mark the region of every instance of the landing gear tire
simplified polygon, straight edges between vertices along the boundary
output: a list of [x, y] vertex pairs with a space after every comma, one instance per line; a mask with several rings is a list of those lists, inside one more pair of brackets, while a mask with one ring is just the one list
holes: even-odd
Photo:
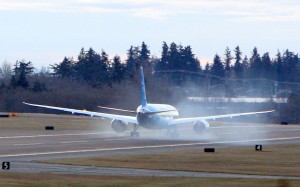
[[140, 136], [139, 132], [131, 131], [131, 137], [139, 137]]
[[132, 132], [131, 130], [131, 135], [130, 133], [131, 137], [139, 137], [140, 135], [138, 131], [137, 133], [138, 125], [136, 124], [134, 124], [134, 128]]
[[179, 133], [177, 132], [177, 128], [175, 127], [176, 128], [171, 128], [167, 130], [167, 136], [171, 138], [178, 138], [179, 137]]
[[170, 138], [178, 138], [179, 136], [180, 135], [176, 132], [172, 132], [167, 134]]

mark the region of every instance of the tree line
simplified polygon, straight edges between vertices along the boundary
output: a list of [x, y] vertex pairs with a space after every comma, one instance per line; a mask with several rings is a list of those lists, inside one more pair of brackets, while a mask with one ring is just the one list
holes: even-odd
[[300, 81], [299, 71], [299, 55], [286, 49], [283, 53], [278, 51], [275, 58], [271, 58], [268, 52], [264, 53], [261, 56], [255, 46], [250, 57], [244, 56], [238, 45], [233, 51], [234, 55], [228, 47], [225, 49], [223, 59], [218, 53], [213, 57], [213, 63], [208, 63], [202, 68], [200, 64], [200, 60], [196, 58], [192, 50], [191, 46], [184, 46], [173, 43], [169, 45], [165, 42], [163, 43], [161, 57], [151, 56], [148, 46], [143, 42], [141, 47], [137, 47], [131, 46], [127, 53], [127, 59], [122, 62], [119, 56], [115, 56], [111, 61], [104, 50], [98, 54], [91, 47], [87, 52], [82, 48], [78, 57], [78, 61], [74, 61], [73, 58], [66, 58], [60, 63], [52, 66], [53, 71], [53, 75], [62, 78], [69, 78], [80, 81], [84, 81], [93, 86], [100, 86], [104, 84], [111, 84], [135, 77], [140, 66], [143, 66], [150, 71], [154, 72], [154, 76], [159, 77], [167, 77], [172, 84], [179, 85], [188, 81], [198, 82], [199, 77], [203, 79], [203, 77], [210, 80], [212, 84], [223, 84], [229, 80], [236, 80], [240, 82], [246, 79], [262, 79], [280, 82], [288, 82], [295, 83]]
[[[31, 61], [19, 60], [12, 66], [6, 62], [3, 63], [1, 69], [1, 80], [0, 93], [2, 97], [7, 97], [11, 98], [9, 101], [2, 99], [3, 103], [0, 107], [4, 110], [13, 111], [18, 106], [17, 101], [24, 99], [34, 100], [33, 96], [41, 98], [47, 94], [49, 104], [59, 103], [58, 99], [60, 94], [67, 98], [72, 94], [79, 93], [78, 89], [83, 89], [80, 94], [90, 94], [83, 91], [90, 89], [91, 98], [96, 96], [99, 101], [106, 102], [117, 100], [124, 101], [119, 97], [137, 93], [126, 93], [131, 86], [138, 86], [139, 82], [139, 67], [143, 66], [146, 76], [146, 81], [150, 80], [147, 85], [152, 88], [148, 91], [155, 90], [151, 94], [154, 100], [164, 100], [172, 102], [170, 95], [176, 95], [174, 98], [190, 96], [222, 96], [231, 97], [242, 96], [271, 97], [280, 93], [293, 93], [292, 98], [294, 101], [299, 91], [300, 72], [299, 57], [297, 53], [286, 50], [282, 52], [278, 51], [275, 57], [270, 57], [268, 52], [260, 54], [255, 46], [250, 56], [243, 55], [242, 51], [238, 45], [232, 51], [227, 47], [222, 54], [216, 54], [211, 63], [206, 63], [202, 68], [200, 61], [193, 52], [192, 47], [174, 43], [169, 44], [163, 42], [160, 57], [152, 55], [148, 46], [144, 41], [140, 46], [131, 46], [127, 51], [127, 55], [126, 60], [117, 55], [110, 58], [108, 54], [103, 50], [99, 53], [90, 47], [88, 50], [82, 48], [77, 57], [65, 57], [61, 62], [52, 65], [37, 72]], [[80, 106], [69, 101], [63, 101], [66, 106], [73, 107]], [[58, 97], [49, 98], [49, 92]], [[13, 99], [16, 93], [20, 99]], [[87, 104], [89, 109], [93, 109], [91, 104]], [[111, 101], [108, 96], [115, 97]], [[90, 103], [88, 100], [83, 103]], [[103, 93], [95, 96], [99, 92]], [[127, 100], [129, 105], [131, 100]], [[21, 111], [24, 107], [19, 107]]]

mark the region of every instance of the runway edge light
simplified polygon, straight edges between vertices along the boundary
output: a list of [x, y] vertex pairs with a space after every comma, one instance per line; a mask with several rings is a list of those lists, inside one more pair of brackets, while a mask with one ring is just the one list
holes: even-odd
[[54, 126], [45, 126], [45, 130], [54, 130]]
[[204, 148], [204, 152], [215, 152], [215, 148]]

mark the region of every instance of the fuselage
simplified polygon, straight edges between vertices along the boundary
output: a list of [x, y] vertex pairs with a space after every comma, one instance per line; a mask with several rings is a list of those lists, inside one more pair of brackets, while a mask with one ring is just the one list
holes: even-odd
[[173, 106], [165, 104], [147, 104], [146, 106], [142, 107], [142, 105], [137, 108], [137, 120], [139, 125], [149, 129], [162, 129], [167, 128], [167, 125], [168, 121], [178, 117], [179, 113], [177, 109]]

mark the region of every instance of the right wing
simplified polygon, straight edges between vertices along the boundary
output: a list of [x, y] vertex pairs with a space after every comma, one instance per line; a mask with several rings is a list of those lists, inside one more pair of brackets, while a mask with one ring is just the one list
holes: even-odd
[[52, 106], [42, 105], [34, 104], [23, 102], [24, 104], [37, 107], [52, 109], [57, 110], [63, 111], [70, 112], [73, 114], [83, 114], [91, 116], [103, 117], [104, 118], [120, 120], [124, 122], [137, 124], [137, 118], [132, 116], [118, 115], [114, 114], [102, 113], [89, 111], [85, 110], [81, 110], [66, 108]]
[[273, 112], [276, 110], [270, 110], [268, 111], [251, 112], [245, 113], [236, 113], [232, 114], [218, 115], [208, 116], [198, 117], [184, 118], [180, 118], [172, 120], [168, 122], [168, 125], [175, 125], [180, 124], [193, 122], [201, 120], [213, 120], [221, 118], [230, 118], [240, 116], [252, 115], [257, 114], [261, 114]]

